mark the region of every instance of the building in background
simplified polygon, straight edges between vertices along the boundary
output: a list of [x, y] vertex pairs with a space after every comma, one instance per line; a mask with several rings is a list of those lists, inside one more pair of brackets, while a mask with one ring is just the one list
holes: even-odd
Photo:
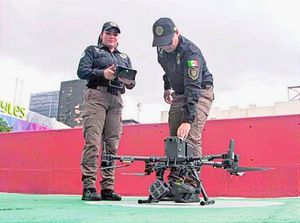
[[65, 124], [60, 122], [55, 119], [57, 118], [50, 118], [37, 113], [32, 111], [28, 111], [26, 115], [26, 121], [31, 122], [29, 123], [34, 123], [38, 125], [42, 126], [48, 129], [66, 129], [71, 127], [66, 125]]
[[31, 94], [30, 99], [30, 101], [29, 110], [37, 113], [50, 118], [56, 118], [58, 113], [58, 107], [59, 95], [59, 91], [51, 91], [49, 92], [37, 93]]
[[[294, 101], [279, 102], [275, 102], [273, 106], [263, 106], [259, 107], [255, 105], [251, 105], [247, 108], [240, 108], [237, 106], [232, 106], [228, 109], [221, 109], [217, 107], [212, 107], [211, 111], [210, 111], [208, 119], [222, 119], [235, 118], [258, 117], [265, 116], [286, 115], [299, 114], [300, 112], [300, 100], [292, 100]], [[161, 122], [167, 122], [168, 120], [168, 112], [166, 111], [162, 111], [161, 114]]]
[[83, 92], [86, 86], [86, 81], [84, 80], [76, 79], [78, 80], [73, 80], [61, 82], [61, 85], [59, 93], [58, 111], [57, 120], [71, 127], [80, 127], [82, 124], [82, 120], [81, 116], [83, 100]]
[[273, 106], [261, 106], [251, 105], [250, 104], [248, 108], [240, 108], [237, 106], [232, 106], [228, 109], [220, 109], [216, 107], [212, 107], [212, 108], [209, 115], [210, 119], [218, 119], [235, 118], [254, 117], [271, 116], [282, 115], [286, 115], [299, 114], [300, 112], [300, 100], [295, 100], [293, 101], [275, 102]]
[[26, 120], [17, 118], [17, 117], [12, 116], [1, 113], [0, 114], [0, 118], [4, 120], [8, 125], [8, 126], [12, 128], [11, 132], [22, 132], [27, 131], [25, 132], [32, 131], [36, 131], [47, 130], [48, 128], [39, 124], [30, 122]]

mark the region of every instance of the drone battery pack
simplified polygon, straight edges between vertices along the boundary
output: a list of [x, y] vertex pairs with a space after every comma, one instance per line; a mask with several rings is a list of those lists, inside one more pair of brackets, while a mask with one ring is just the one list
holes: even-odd
[[165, 139], [164, 149], [165, 155], [168, 159], [174, 160], [180, 158], [184, 158], [186, 155], [186, 142], [181, 139], [177, 137], [169, 137]]
[[180, 158], [184, 158], [188, 156], [193, 156], [193, 146], [187, 143], [187, 142], [180, 138], [176, 137], [169, 137], [165, 139], [164, 149], [165, 155], [168, 159], [173, 160]]

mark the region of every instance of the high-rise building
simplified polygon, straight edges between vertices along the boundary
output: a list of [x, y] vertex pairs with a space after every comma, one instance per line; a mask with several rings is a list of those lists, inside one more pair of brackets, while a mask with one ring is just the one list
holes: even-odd
[[37, 93], [31, 94], [30, 99], [30, 101], [29, 110], [48, 117], [52, 118], [56, 118], [58, 113], [58, 107], [59, 95], [59, 91], [51, 91], [49, 92]]
[[58, 111], [57, 120], [69, 126], [74, 127], [81, 126], [82, 124], [82, 120], [81, 116], [83, 100], [83, 92], [85, 88], [86, 84], [86, 82], [87, 81], [78, 79], [79, 80], [74, 80], [61, 82], [61, 85], [59, 95]]

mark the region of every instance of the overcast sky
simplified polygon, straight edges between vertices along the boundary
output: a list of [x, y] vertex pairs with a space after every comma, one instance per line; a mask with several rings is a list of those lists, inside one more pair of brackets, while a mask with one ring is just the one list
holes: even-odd
[[[286, 0], [282, 1], [248, 0], [219, 0], [195, 1], [185, 0], [131, 1], [127, 0], [107, 1], [13, 1], [0, 0], [0, 71], [1, 77], [0, 100], [12, 102], [16, 98], [16, 103], [28, 107], [30, 94], [45, 91], [59, 90], [61, 81], [77, 79], [76, 73], [79, 60], [84, 49], [89, 45], [95, 44], [103, 23], [112, 20], [118, 23], [121, 29], [120, 44], [119, 49], [130, 56], [133, 66], [138, 72], [136, 89], [126, 92], [124, 118], [137, 118], [137, 103], [142, 103], [141, 122], [160, 122], [160, 111], [169, 109], [162, 99], [163, 92], [162, 70], [157, 62], [156, 49], [151, 47], [152, 41], [152, 24], [160, 17], [171, 17], [181, 33], [199, 46], [207, 62], [208, 68], [214, 76], [215, 94], [215, 100], [212, 106], [226, 109], [232, 106], [246, 107], [251, 104], [255, 104], [259, 106], [270, 105], [277, 101], [287, 101], [287, 86], [300, 85], [300, 1]], [[20, 81], [15, 92], [17, 77]], [[21, 89], [21, 79], [23, 84]]]

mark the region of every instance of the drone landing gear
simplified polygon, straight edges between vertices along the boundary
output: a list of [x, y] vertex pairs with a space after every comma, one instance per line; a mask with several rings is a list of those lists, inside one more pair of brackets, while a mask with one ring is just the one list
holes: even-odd
[[[173, 183], [169, 184], [160, 179], [157, 179], [148, 189], [150, 194], [148, 198], [144, 200], [138, 200], [138, 203], [141, 204], [157, 203], [160, 201], [173, 201], [175, 200], [176, 203], [196, 203], [200, 202], [201, 206], [213, 204], [216, 202], [213, 200], [209, 199], [206, 193], [200, 180], [199, 180], [197, 189], [191, 186], [184, 183], [178, 184], [180, 183]], [[169, 200], [167, 196], [171, 194], [174, 196], [174, 199], [170, 199]], [[202, 195], [204, 200], [200, 200], [198, 196], [201, 192], [201, 196]]]
[[144, 200], [140, 200], [142, 199], [138, 200], [138, 204], [142, 204], [153, 203], [158, 203], [159, 201], [158, 200], [154, 200], [150, 194], [148, 198], [149, 199]]
[[204, 201], [200, 201], [200, 204], [201, 206], [213, 204], [215, 203], [215, 200], [210, 200], [207, 195], [201, 182], [200, 187], [201, 193], [203, 197]]

